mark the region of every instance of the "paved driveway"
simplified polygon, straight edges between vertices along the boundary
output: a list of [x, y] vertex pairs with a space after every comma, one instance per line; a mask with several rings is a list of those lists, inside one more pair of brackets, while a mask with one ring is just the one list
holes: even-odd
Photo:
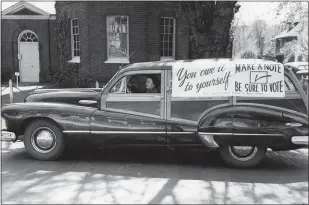
[[217, 153], [213, 152], [208, 153], [200, 152], [180, 153], [166, 149], [116, 149], [102, 150], [98, 148], [73, 150], [67, 151], [61, 161], [48, 162], [31, 160], [26, 154], [22, 142], [11, 144], [2, 142], [2, 203], [94, 203], [106, 204], [133, 203], [197, 203], [201, 204], [230, 203], [242, 203], [257, 204], [261, 203], [298, 204], [308, 204], [308, 149], [285, 152], [269, 152], [261, 165], [255, 169], [247, 170], [230, 169], [225, 167]]

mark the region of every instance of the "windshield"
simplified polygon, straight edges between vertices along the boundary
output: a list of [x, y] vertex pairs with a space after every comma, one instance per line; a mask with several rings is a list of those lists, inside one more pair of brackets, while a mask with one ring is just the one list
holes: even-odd
[[113, 76], [107, 83], [104, 87], [103, 86], [101, 90], [103, 91], [105, 87], [107, 87], [116, 77], [121, 70], [121, 69], [117, 71]]

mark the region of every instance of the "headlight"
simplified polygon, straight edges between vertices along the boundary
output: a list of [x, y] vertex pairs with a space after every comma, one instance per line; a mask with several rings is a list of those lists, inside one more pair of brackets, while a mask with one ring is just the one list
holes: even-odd
[[7, 126], [5, 118], [1, 117], [1, 130], [6, 130], [7, 128]]

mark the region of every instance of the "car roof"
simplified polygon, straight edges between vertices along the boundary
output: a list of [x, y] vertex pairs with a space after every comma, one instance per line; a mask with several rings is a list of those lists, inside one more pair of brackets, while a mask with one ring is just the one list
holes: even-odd
[[205, 64], [216, 61], [219, 61], [223, 63], [232, 63], [230, 62], [237, 64], [249, 64], [256, 63], [254, 64], [263, 63], [268, 63], [272, 64], [279, 63], [273, 61], [261, 59], [243, 59], [223, 58], [214, 58], [210, 59], [205, 59], [185, 60], [180, 60], [160, 61], [134, 63], [126, 66], [121, 69], [121, 73], [123, 72], [141, 70], [160, 70], [165, 69], [169, 70], [172, 69], [173, 65], [174, 64], [178, 62], [194, 62], [199, 61], [205, 63]]

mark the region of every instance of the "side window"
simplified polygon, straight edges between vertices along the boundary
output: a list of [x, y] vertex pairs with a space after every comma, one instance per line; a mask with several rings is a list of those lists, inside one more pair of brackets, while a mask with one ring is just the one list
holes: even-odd
[[296, 91], [296, 89], [291, 80], [286, 76], [284, 76], [285, 80], [285, 85], [286, 91], [290, 91], [291, 92]]
[[125, 94], [134, 93], [138, 94], [149, 93], [161, 93], [161, 74], [139, 74], [135, 75], [128, 75], [119, 80], [115, 85], [111, 88], [110, 93]]

